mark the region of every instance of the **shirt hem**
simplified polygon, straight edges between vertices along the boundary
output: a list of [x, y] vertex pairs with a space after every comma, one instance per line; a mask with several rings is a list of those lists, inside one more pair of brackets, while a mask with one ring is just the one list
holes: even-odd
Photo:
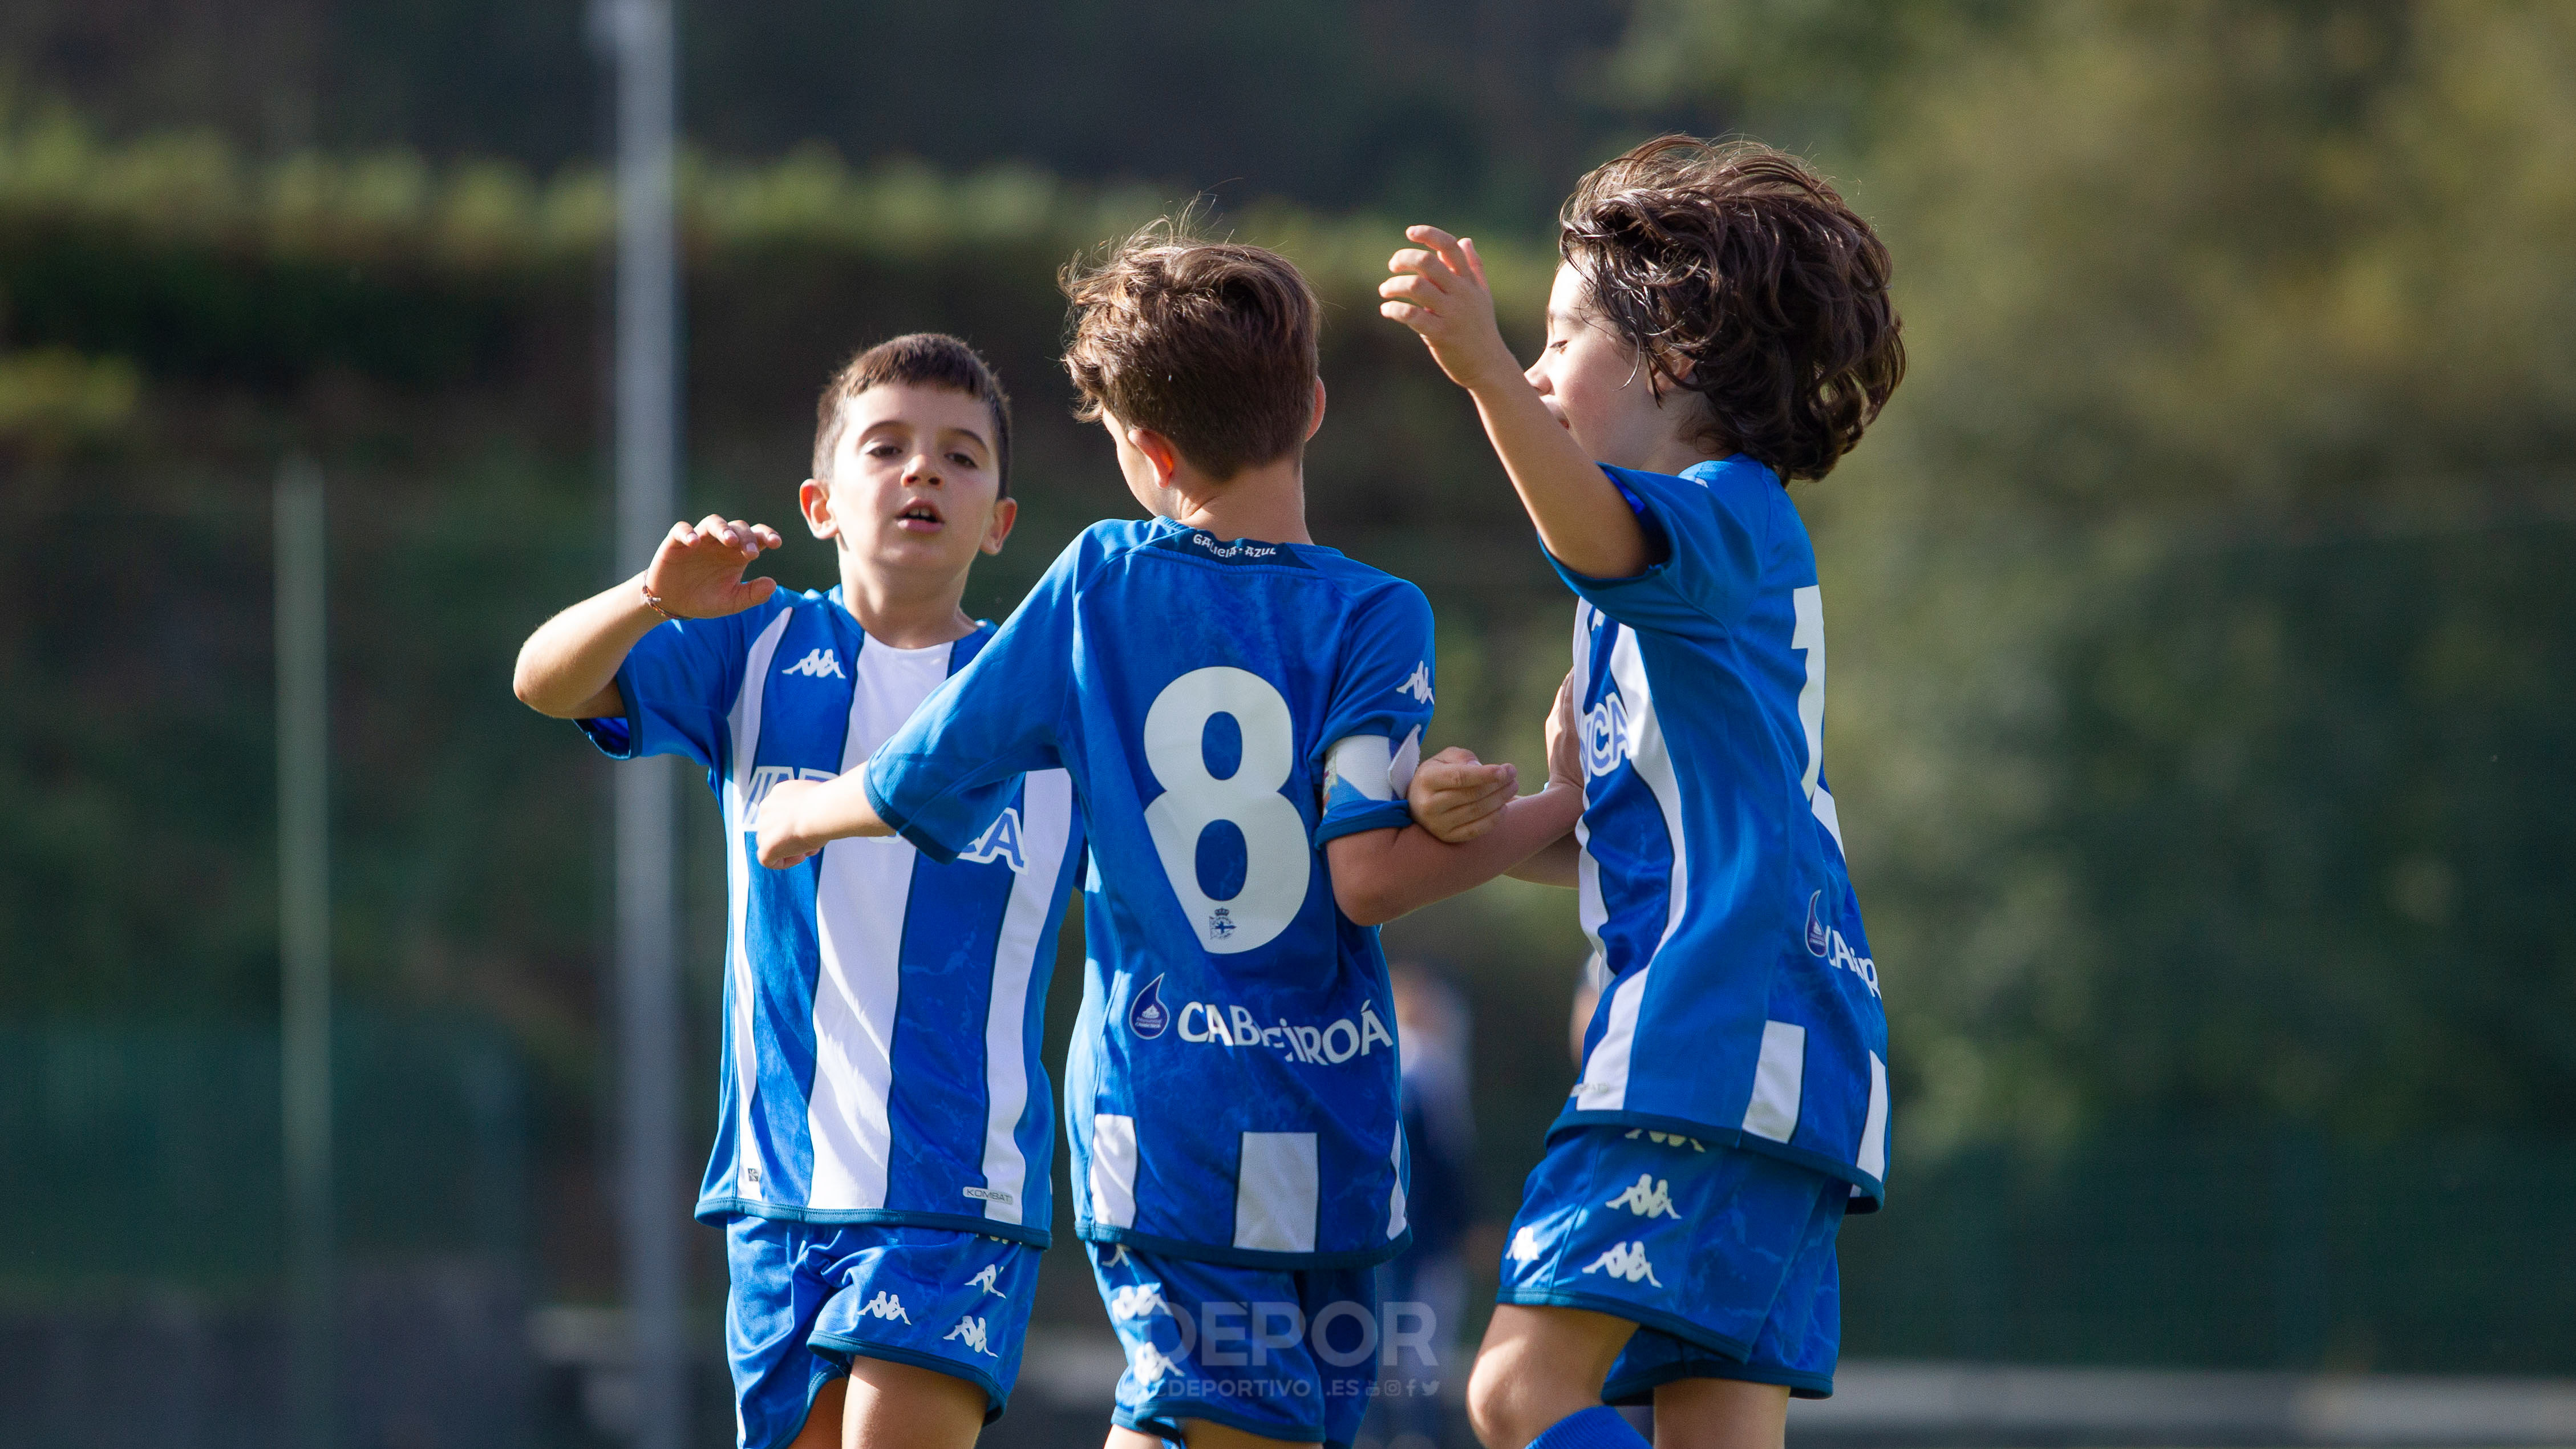
[[927, 857], [940, 864], [952, 863], [959, 853], [921, 829], [912, 819], [888, 804], [878, 787], [873, 770], [867, 771], [862, 780], [862, 789], [871, 809], [883, 823]]
[[720, 1224], [724, 1218], [737, 1215], [823, 1226], [870, 1225], [915, 1226], [958, 1230], [1044, 1249], [1052, 1244], [1051, 1231], [974, 1216], [905, 1209], [820, 1210], [732, 1197], [706, 1197], [699, 1200], [692, 1215], [701, 1222]]
[[1883, 1209], [1886, 1194], [1883, 1180], [1832, 1156], [1745, 1132], [1741, 1128], [1717, 1126], [1687, 1118], [1631, 1111], [1569, 1110], [1562, 1113], [1549, 1128], [1550, 1138], [1565, 1130], [1590, 1126], [1618, 1125], [1677, 1134], [1771, 1156], [1848, 1183], [1860, 1190], [1846, 1210], [1851, 1215]]
[[1319, 850], [1331, 841], [1348, 835], [1380, 829], [1401, 829], [1413, 823], [1409, 808], [1403, 801], [1387, 802], [1366, 812], [1355, 812], [1320, 823], [1313, 833], [1313, 846]]
[[1374, 1247], [1336, 1251], [1294, 1252], [1247, 1249], [1173, 1239], [1117, 1227], [1105, 1227], [1077, 1218], [1076, 1236], [1084, 1241], [1119, 1244], [1156, 1255], [1242, 1267], [1285, 1270], [1349, 1268], [1373, 1266], [1401, 1255], [1411, 1245], [1413, 1234], [1409, 1225], [1402, 1233]]

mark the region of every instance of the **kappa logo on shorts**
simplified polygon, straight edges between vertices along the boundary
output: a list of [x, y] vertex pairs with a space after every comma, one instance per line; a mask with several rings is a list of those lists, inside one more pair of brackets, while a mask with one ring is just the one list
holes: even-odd
[[1179, 1372], [1179, 1366], [1149, 1341], [1136, 1344], [1130, 1370], [1141, 1383], [1151, 1383]]
[[1521, 1226], [1517, 1231], [1506, 1255], [1514, 1261], [1525, 1265], [1536, 1261], [1544, 1251], [1533, 1227]]
[[998, 1288], [997, 1283], [1000, 1265], [996, 1264], [987, 1266], [971, 1277], [967, 1286], [981, 1288], [987, 1293], [997, 1296], [1007, 1296]]
[[1663, 1286], [1655, 1276], [1640, 1241], [1622, 1244], [1615, 1244], [1581, 1272], [1588, 1275], [1598, 1271], [1630, 1283], [1644, 1281], [1659, 1287]]
[[860, 1316], [905, 1322], [908, 1326], [911, 1322], [898, 1296], [888, 1291], [880, 1290], [860, 1312]]
[[834, 649], [814, 648], [802, 659], [780, 671], [784, 675], [799, 675], [817, 678], [846, 678], [837, 661]]
[[1114, 1319], [1128, 1321], [1160, 1312], [1169, 1313], [1161, 1285], [1155, 1282], [1136, 1285], [1122, 1285], [1112, 1291], [1108, 1305]]
[[999, 1357], [996, 1353], [988, 1347], [988, 1332], [985, 1318], [962, 1315], [956, 1326], [944, 1337], [942, 1341], [961, 1340], [969, 1350], [989, 1356]]
[[1616, 1208], [1625, 1207], [1639, 1217], [1653, 1218], [1657, 1217], [1680, 1218], [1670, 1199], [1668, 1179], [1656, 1179], [1642, 1172], [1636, 1182], [1608, 1201], [1605, 1206]]

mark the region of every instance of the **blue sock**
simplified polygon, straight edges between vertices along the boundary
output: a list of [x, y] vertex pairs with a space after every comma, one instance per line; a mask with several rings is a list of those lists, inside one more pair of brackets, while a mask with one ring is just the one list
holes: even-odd
[[1558, 1421], [1529, 1443], [1528, 1449], [1637, 1449], [1647, 1443], [1628, 1423], [1616, 1408], [1604, 1405], [1576, 1412]]

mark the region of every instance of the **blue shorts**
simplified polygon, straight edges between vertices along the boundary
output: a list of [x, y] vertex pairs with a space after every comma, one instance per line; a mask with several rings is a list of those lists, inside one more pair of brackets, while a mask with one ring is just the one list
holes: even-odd
[[814, 1395], [825, 1383], [847, 1375], [853, 1355], [911, 1364], [966, 1379], [985, 1391], [988, 1423], [999, 1417], [1019, 1369], [1040, 1253], [1031, 1246], [952, 1229], [899, 1225], [827, 1225], [734, 1214], [725, 1224], [730, 1281], [726, 1325], [727, 1353], [737, 1399], [738, 1443], [745, 1449], [766, 1449], [792, 1441], [809, 1414]]
[[1606, 1403], [1649, 1403], [1655, 1385], [1687, 1378], [1717, 1378], [1786, 1385], [1796, 1397], [1829, 1397], [1839, 1346], [1839, 1283], [1834, 1241], [1849, 1197], [1849, 1183], [1772, 1157], [1645, 1129], [1591, 1125], [1555, 1136], [1528, 1180], [1502, 1263], [1498, 1303], [1582, 1308], [1627, 1319], [1641, 1325], [1611, 1368], [1602, 1394]]
[[1274, 1440], [1349, 1446], [1377, 1387], [1382, 1364], [1409, 1365], [1428, 1357], [1432, 1335], [1425, 1313], [1392, 1313], [1381, 1323], [1374, 1267], [1327, 1269], [1257, 1269], [1137, 1252], [1118, 1243], [1087, 1243], [1099, 1289], [1128, 1360], [1117, 1387], [1113, 1422], [1123, 1427], [1180, 1441], [1183, 1419], [1201, 1419]]

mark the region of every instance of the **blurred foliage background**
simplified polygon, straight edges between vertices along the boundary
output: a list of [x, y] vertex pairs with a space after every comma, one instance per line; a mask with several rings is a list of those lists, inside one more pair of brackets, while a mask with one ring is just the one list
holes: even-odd
[[[1020, 398], [1022, 528], [968, 600], [998, 617], [1082, 522], [1130, 510], [1100, 439], [1067, 417], [1054, 270], [1077, 250], [1200, 196], [1227, 231], [1285, 249], [1324, 291], [1331, 412], [1308, 471], [1317, 536], [1424, 584], [1440, 614], [1444, 737], [1533, 765], [1570, 615], [1464, 405], [1370, 293], [1405, 221], [1477, 228], [1518, 341], [1535, 340], [1556, 202], [1585, 167], [1662, 128], [1751, 133], [1812, 155], [1890, 242], [1912, 360], [1908, 383], [1854, 456], [1795, 496], [1817, 535], [1834, 635], [1827, 757], [1889, 998], [1900, 1154], [1890, 1213], [1849, 1233], [1852, 1352], [2576, 1371], [2568, 1343], [2515, 1315], [2570, 1293], [2502, 1216], [2487, 1258], [2404, 1261], [2407, 1225], [2510, 1202], [2564, 1217], [2576, 1106], [2576, 467], [2576, 9], [2553, 3], [1866, 3], [1849, 0], [912, 6], [684, 6], [690, 507], [777, 520], [806, 466], [813, 393], [838, 359], [895, 330], [951, 329], [986, 349]], [[0, 601], [0, 1021], [270, 1022], [276, 1001], [266, 484], [285, 455], [315, 457], [332, 489], [339, 979], [356, 1009], [498, 1032], [528, 1071], [532, 1294], [574, 1300], [613, 1294], [600, 1147], [606, 766], [507, 694], [514, 646], [544, 614], [638, 563], [605, 556], [606, 97], [573, 5], [25, 0], [0, 17], [0, 498], [22, 534]], [[1563, 1009], [1582, 950], [1570, 898], [1506, 882], [1390, 927], [1391, 949], [1444, 962], [1475, 1000], [1486, 1206], [1503, 1213], [1567, 1084]], [[2256, 1253], [2268, 1329], [2247, 1339], [2068, 1328], [2063, 1287], [2013, 1305], [2004, 1282], [2152, 1283], [2168, 1267], [2093, 1205], [2154, 1188], [2167, 1234]], [[722, 907], [712, 808], [692, 806], [692, 992], [710, 1032]], [[2389, 1316], [2420, 1278], [2459, 1310], [2433, 1327]], [[2207, 1283], [2162, 1309], [2176, 1325], [2239, 1311]], [[800, 539], [775, 572], [822, 587], [830, 556]], [[2311, 1302], [2308, 1268], [2381, 1285]], [[2186, 1190], [2254, 1175], [2262, 1204]]]

